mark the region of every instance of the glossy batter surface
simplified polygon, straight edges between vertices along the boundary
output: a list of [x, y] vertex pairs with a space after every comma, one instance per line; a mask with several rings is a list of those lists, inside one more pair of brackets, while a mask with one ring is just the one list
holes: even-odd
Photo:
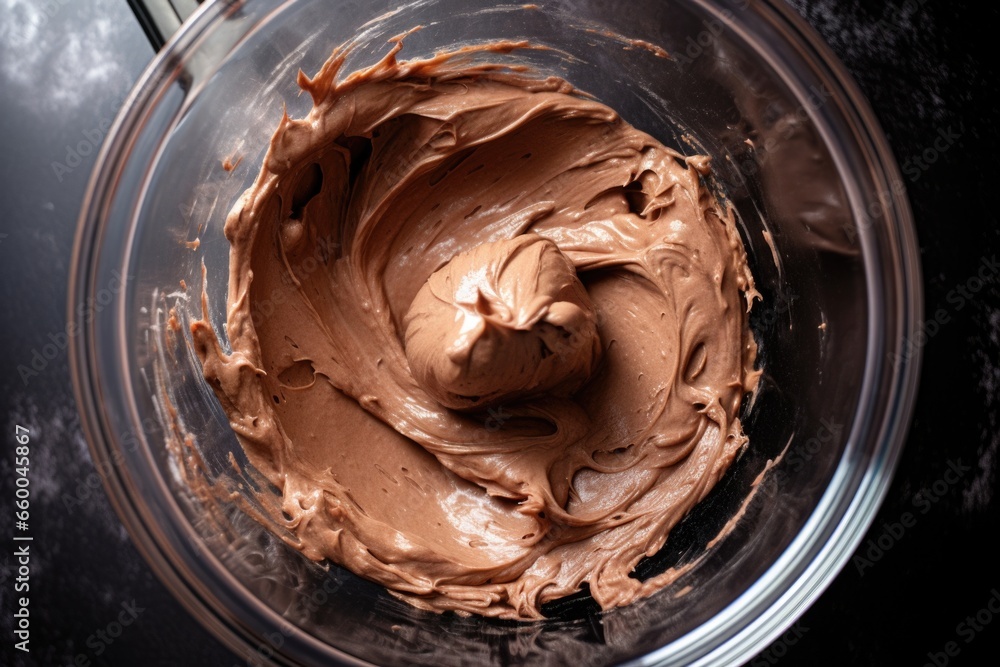
[[681, 156], [557, 78], [544, 79], [483, 61], [484, 56], [527, 46], [502, 42], [418, 61], [397, 60], [399, 41], [379, 64], [340, 78], [344, 54], [339, 50], [313, 79], [299, 78], [316, 105], [306, 118], [281, 120], [256, 182], [234, 207], [224, 228], [231, 247], [226, 352], [207, 320], [194, 323], [192, 331], [203, 369], [254, 467], [282, 494], [273, 520], [288, 529], [289, 541], [311, 559], [333, 561], [385, 586], [419, 607], [521, 619], [540, 618], [540, 604], [576, 592], [584, 582], [602, 608], [627, 604], [670, 583], [670, 572], [643, 582], [629, 576], [640, 559], [660, 549], [670, 530], [710, 489], [745, 443], [738, 416], [742, 399], [756, 386], [755, 351], [746, 316], [755, 291], [732, 215], [705, 187], [709, 159]]

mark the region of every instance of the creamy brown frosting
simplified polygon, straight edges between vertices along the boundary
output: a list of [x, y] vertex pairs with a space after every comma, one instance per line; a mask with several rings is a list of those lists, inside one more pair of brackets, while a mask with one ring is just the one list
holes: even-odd
[[639, 560], [660, 550], [671, 528], [708, 492], [746, 442], [738, 417], [741, 402], [759, 378], [746, 314], [756, 294], [732, 213], [707, 187], [709, 158], [681, 156], [565, 82], [483, 59], [529, 45], [499, 42], [411, 61], [396, 60], [400, 39], [378, 64], [340, 78], [346, 51], [338, 50], [314, 78], [299, 77], [315, 106], [304, 119], [282, 118], [254, 185], [235, 204], [224, 229], [231, 246], [227, 326], [229, 349], [224, 349], [206, 318], [191, 325], [202, 368], [254, 468], [281, 494], [271, 518], [287, 541], [314, 561], [329, 559], [381, 584], [419, 607], [521, 619], [540, 618], [540, 605], [587, 586], [602, 608], [625, 605], [670, 583], [671, 572], [643, 581], [630, 576]]
[[485, 243], [456, 256], [429, 277], [409, 307], [404, 323], [406, 355], [412, 374], [425, 391], [445, 407], [462, 410], [544, 394], [569, 396], [590, 377], [601, 351], [594, 309], [573, 265], [553, 241], [529, 232], [511, 239]]

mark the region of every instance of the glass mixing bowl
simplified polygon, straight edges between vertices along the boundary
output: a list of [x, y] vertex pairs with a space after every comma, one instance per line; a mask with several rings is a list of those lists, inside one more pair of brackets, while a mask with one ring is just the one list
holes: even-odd
[[[897, 167], [867, 103], [826, 47], [789, 8], [778, 2], [541, 0], [537, 5], [497, 5], [487, 0], [428, 0], [407, 4], [313, 0], [219, 0], [205, 4], [154, 60], [126, 103], [101, 153], [82, 213], [72, 272], [70, 316], [80, 332], [71, 351], [75, 388], [91, 448], [121, 519], [153, 569], [194, 615], [250, 664], [612, 664], [722, 664], [749, 658], [790, 625], [831, 581], [862, 538], [888, 486], [911, 413], [919, 359], [908, 345], [922, 317], [916, 240]], [[503, 56], [568, 79], [671, 147], [713, 155], [717, 183], [733, 203], [763, 301], [751, 314], [764, 372], [760, 389], [743, 410], [750, 444], [707, 498], [675, 529], [661, 552], [641, 563], [635, 576], [645, 577], [673, 566], [686, 570], [675, 584], [632, 606], [601, 612], [584, 593], [547, 605], [544, 622], [516, 623], [418, 611], [341, 568], [313, 565], [254, 520], [251, 502], [203, 503], [190, 489], [198, 474], [245, 484], [242, 452], [192, 353], [187, 324], [201, 313], [202, 266], [207, 274], [209, 318], [223, 332], [229, 250], [221, 228], [232, 203], [252, 181], [284, 108], [300, 118], [311, 104], [294, 83], [297, 70], [314, 73], [336, 45], [351, 39], [356, 44], [346, 71], [371, 63], [385, 52], [388, 38], [418, 24], [426, 26], [405, 41], [405, 58], [482, 40], [523, 38], [555, 48]]]

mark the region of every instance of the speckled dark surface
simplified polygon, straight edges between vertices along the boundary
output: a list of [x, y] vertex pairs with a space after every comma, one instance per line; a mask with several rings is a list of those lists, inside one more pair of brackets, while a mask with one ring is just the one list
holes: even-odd
[[[901, 166], [915, 214], [924, 270], [926, 318], [943, 311], [942, 323], [923, 346], [924, 368], [913, 424], [891, 491], [855, 558], [790, 632], [749, 664], [878, 665], [994, 665], [1000, 652], [1000, 616], [988, 608], [1000, 609], [1000, 573], [990, 537], [998, 531], [997, 467], [1000, 421], [1000, 268], [990, 269], [1000, 251], [1000, 230], [995, 207], [998, 145], [994, 35], [1000, 9], [975, 9], [966, 1], [863, 2], [857, 1], [792, 2], [833, 47], [871, 102]], [[245, 665], [187, 616], [138, 555], [104, 495], [80, 429], [70, 389], [63, 331], [68, 267], [76, 218], [98, 143], [126, 93], [154, 53], [122, 0], [0, 0], [0, 190], [3, 194], [0, 220], [0, 421], [4, 454], [0, 462], [0, 534], [6, 546], [0, 558], [0, 665]], [[14, 650], [12, 613], [16, 570], [12, 522], [14, 430], [18, 424], [31, 429], [31, 653]], [[108, 643], [98, 637], [122, 616], [136, 619]], [[17, 366], [30, 365], [37, 351], [38, 376], [22, 378]], [[92, 146], [77, 162], [66, 151], [83, 143]], [[913, 519], [900, 535], [898, 525], [908, 513]], [[982, 269], [985, 281], [969, 282]]]

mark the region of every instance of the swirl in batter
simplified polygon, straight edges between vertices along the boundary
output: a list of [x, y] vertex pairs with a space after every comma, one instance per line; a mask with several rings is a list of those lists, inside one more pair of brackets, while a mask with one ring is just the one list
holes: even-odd
[[668, 584], [669, 573], [644, 581], [630, 576], [639, 560], [658, 551], [672, 528], [710, 489], [746, 442], [738, 417], [742, 399], [756, 387], [755, 347], [746, 316], [756, 294], [733, 216], [706, 188], [709, 159], [681, 156], [565, 82], [482, 61], [484, 54], [528, 47], [519, 43], [497, 43], [410, 61], [397, 60], [401, 39], [379, 63], [340, 79], [345, 53], [339, 49], [314, 78], [299, 77], [315, 106], [304, 119], [282, 118], [255, 183], [232, 209], [224, 230], [231, 244], [226, 352], [206, 318], [191, 325], [202, 368], [253, 466], [281, 492], [275, 517], [287, 541], [311, 559], [335, 561], [422, 608], [522, 619], [539, 619], [541, 604], [577, 591], [583, 583], [603, 609], [627, 604]]

